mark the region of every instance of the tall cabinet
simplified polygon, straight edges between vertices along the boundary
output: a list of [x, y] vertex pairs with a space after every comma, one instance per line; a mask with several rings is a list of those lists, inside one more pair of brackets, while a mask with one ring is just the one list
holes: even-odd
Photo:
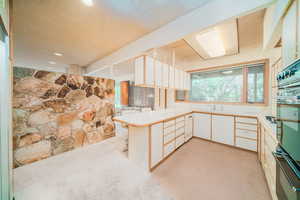
[[295, 59], [300, 58], [300, 0], [294, 0], [292, 3], [283, 19], [282, 36], [282, 53], [283, 65], [285, 66], [293, 62]]

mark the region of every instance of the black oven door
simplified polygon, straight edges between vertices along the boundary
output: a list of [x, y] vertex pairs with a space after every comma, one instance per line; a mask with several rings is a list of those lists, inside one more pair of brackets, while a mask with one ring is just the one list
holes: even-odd
[[299, 168], [300, 164], [300, 110], [300, 105], [298, 104], [288, 104], [278, 103], [277, 106], [277, 138], [281, 146], [290, 156], [295, 162], [298, 166]]
[[276, 154], [274, 154], [274, 155], [276, 162], [276, 191], [278, 199], [279, 200], [300, 200], [300, 180], [295, 175], [293, 171], [290, 167], [286, 159]]

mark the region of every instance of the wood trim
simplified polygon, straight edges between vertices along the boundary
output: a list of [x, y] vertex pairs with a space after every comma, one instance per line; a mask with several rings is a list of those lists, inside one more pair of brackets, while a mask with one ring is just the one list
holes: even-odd
[[204, 68], [199, 68], [191, 70], [190, 70], [185, 71], [191, 73], [196, 72], [213, 71], [218, 70], [230, 68], [241, 67], [241, 65], [249, 65], [254, 64], [265, 63], [270, 59], [262, 59], [258, 60], [251, 61], [236, 63], [232, 64], [228, 64], [219, 66], [216, 66]]
[[247, 104], [248, 104], [248, 70], [249, 72], [248, 67], [244, 67], [243, 70], [243, 80], [242, 95], [242, 103]]
[[215, 101], [205, 102], [197, 101], [183, 100], [185, 101], [179, 100], [175, 100], [176, 103], [185, 103], [202, 104], [218, 104], [231, 105], [235, 105], [252, 106], [262, 106], [264, 107], [269, 106], [264, 103], [252, 103], [236, 102], [223, 102]]

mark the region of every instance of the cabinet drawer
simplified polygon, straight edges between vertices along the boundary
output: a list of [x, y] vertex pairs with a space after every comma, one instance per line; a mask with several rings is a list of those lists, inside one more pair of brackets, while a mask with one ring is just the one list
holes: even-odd
[[186, 126], [185, 125], [185, 121], [179, 121], [181, 122], [176, 122], [176, 127], [175, 125], [176, 129]]
[[184, 134], [185, 131], [183, 130], [185, 130], [183, 126], [182, 128], [176, 129], [175, 134], [176, 132], [176, 137], [180, 136], [180, 135]]
[[181, 136], [177, 138], [176, 139], [176, 145], [175, 143], [176, 149], [182, 145], [185, 141], [185, 138], [183, 134], [182, 136]]
[[169, 145], [164, 146], [164, 157], [165, 157], [172, 153], [175, 149], [175, 141], [172, 142], [168, 144]]
[[184, 115], [183, 117], [180, 117], [176, 118], [176, 123], [186, 120], [185, 119]]
[[169, 127], [164, 129], [164, 135], [168, 134], [172, 132], [175, 132], [175, 126], [169, 126]]
[[192, 136], [192, 132], [186, 132], [185, 135], [185, 141], [187, 141], [192, 138], [193, 134]]
[[237, 122], [236, 124], [236, 128], [239, 129], [243, 129], [252, 130], [253, 132], [257, 132], [257, 125], [243, 124]]
[[166, 135], [164, 135], [164, 144], [168, 143], [169, 142], [175, 138], [175, 132], [171, 132], [173, 133], [170, 133]]
[[253, 124], [257, 124], [257, 119], [253, 118], [246, 118], [240, 117], [236, 117], [236, 122], [249, 123]]
[[255, 141], [242, 138], [236, 138], [236, 146], [241, 148], [253, 151], [257, 151], [257, 142]]
[[170, 126], [175, 125], [175, 120], [172, 120], [164, 122], [164, 128], [166, 128]]
[[252, 131], [244, 130], [237, 129], [236, 131], [236, 135], [239, 136], [253, 139], [257, 139], [257, 133]]

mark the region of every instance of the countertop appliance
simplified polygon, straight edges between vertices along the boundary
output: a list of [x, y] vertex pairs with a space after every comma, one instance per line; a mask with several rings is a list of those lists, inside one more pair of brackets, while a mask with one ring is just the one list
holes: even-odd
[[277, 137], [279, 144], [277, 150], [274, 154], [277, 163], [276, 186], [276, 190], [279, 200], [300, 200], [300, 58], [287, 67], [277, 75], [278, 86], [277, 109], [277, 116], [276, 120], [277, 124]]

